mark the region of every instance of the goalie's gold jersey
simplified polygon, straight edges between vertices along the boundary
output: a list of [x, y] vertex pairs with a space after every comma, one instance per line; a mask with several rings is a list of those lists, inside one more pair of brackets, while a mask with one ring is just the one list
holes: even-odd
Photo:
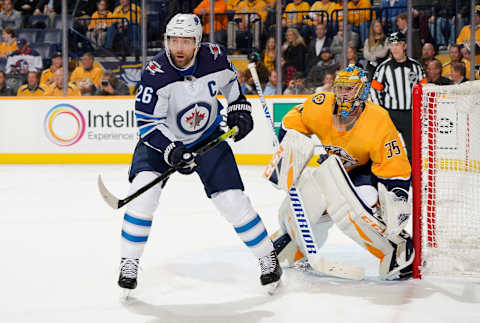
[[328, 92], [319, 92], [307, 98], [304, 103], [296, 106], [285, 115], [282, 121], [284, 129], [294, 129], [304, 134], [309, 135], [315, 134], [321, 141], [328, 153], [338, 155], [342, 160], [347, 171], [366, 164], [371, 160], [372, 162], [371, 170], [374, 175], [380, 178], [391, 179], [409, 179], [411, 172], [411, 167], [397, 131], [386, 110], [370, 101], [366, 101], [364, 110], [352, 128], [342, 132], [333, 127], [333, 112], [335, 105], [334, 93]]

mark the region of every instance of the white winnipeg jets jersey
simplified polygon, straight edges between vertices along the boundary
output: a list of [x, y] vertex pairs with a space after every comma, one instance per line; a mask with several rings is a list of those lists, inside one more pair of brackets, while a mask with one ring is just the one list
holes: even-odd
[[222, 118], [219, 111], [223, 108], [217, 98], [217, 94], [223, 94], [229, 104], [236, 101], [245, 99], [240, 90], [235, 69], [220, 46], [208, 43], [203, 43], [198, 50], [195, 63], [186, 76], [171, 65], [164, 50], [159, 53], [148, 63], [143, 71], [136, 98], [135, 112], [141, 139], [146, 145], [163, 152], [166, 147], [173, 141], [182, 141], [185, 145], [190, 146], [202, 140], [211, 134], [218, 126]]

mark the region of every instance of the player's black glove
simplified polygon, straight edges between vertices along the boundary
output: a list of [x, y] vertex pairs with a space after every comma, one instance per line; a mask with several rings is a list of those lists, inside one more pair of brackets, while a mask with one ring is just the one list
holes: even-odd
[[185, 175], [193, 173], [196, 167], [194, 154], [187, 149], [181, 141], [175, 141], [168, 145], [164, 153], [164, 158], [167, 163], [171, 166], [176, 167], [177, 171]]
[[253, 120], [251, 114], [251, 104], [247, 103], [243, 103], [233, 104], [227, 107], [227, 124], [230, 129], [237, 125], [239, 132], [235, 135], [234, 140], [236, 142], [244, 138], [253, 128]]

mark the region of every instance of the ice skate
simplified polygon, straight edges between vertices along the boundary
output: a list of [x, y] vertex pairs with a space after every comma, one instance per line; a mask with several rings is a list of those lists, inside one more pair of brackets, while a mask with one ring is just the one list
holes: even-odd
[[138, 259], [122, 258], [120, 268], [120, 272], [118, 281], [118, 285], [126, 291], [124, 292], [128, 292], [136, 288], [137, 284], [137, 276], [139, 261]]
[[267, 291], [270, 295], [274, 294], [276, 290], [280, 285], [280, 279], [282, 275], [282, 271], [275, 251], [272, 251], [271, 253], [263, 257], [259, 258], [259, 262], [261, 270], [261, 274], [260, 279], [262, 285], [267, 287]]

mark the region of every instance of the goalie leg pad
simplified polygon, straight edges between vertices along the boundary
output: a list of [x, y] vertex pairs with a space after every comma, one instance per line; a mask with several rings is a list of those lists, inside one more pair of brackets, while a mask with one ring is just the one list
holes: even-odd
[[265, 227], [260, 217], [254, 209], [247, 195], [241, 190], [233, 189], [215, 193], [210, 198], [218, 210], [233, 226], [239, 237], [254, 254], [258, 258], [268, 255], [273, 249], [273, 243], [268, 239], [268, 235]]
[[288, 130], [279, 146], [277, 151], [274, 154], [264, 173], [264, 177], [272, 183], [276, 188], [288, 191], [293, 184], [295, 184], [298, 178], [313, 155], [314, 145], [312, 140], [308, 137], [294, 130]]
[[[158, 202], [161, 194], [162, 188], [160, 183], [147, 191], [131, 202], [125, 212], [121, 235], [121, 257], [138, 259], [142, 256], [146, 242], [147, 242], [152, 223], [153, 215], [158, 206]], [[144, 171], [137, 174], [130, 187], [130, 195], [137, 190], [158, 177], [157, 173]]]
[[[305, 210], [305, 214], [309, 216], [312, 232], [319, 248], [324, 244], [328, 237], [328, 231], [333, 225], [333, 223], [328, 215], [324, 214], [326, 207], [325, 201], [321, 198], [322, 194], [317, 185], [316, 187], [316, 182], [312, 180], [312, 169], [305, 169], [297, 183], [297, 189], [302, 197]], [[290, 201], [288, 195], [282, 203], [279, 212], [279, 218], [281, 231], [289, 234], [293, 241], [287, 246], [286, 250], [279, 254], [279, 261], [285, 261], [290, 265], [303, 258], [307, 251], [303, 248], [302, 238], [295, 221], [294, 215], [290, 206]]]
[[341, 162], [336, 156], [331, 155], [315, 170], [312, 177], [322, 189], [325, 200], [327, 204], [327, 211], [331, 218], [344, 233], [383, 262], [394, 252], [394, 248], [383, 235], [385, 229], [385, 225], [375, 214], [372, 209], [365, 204], [358, 195]]

